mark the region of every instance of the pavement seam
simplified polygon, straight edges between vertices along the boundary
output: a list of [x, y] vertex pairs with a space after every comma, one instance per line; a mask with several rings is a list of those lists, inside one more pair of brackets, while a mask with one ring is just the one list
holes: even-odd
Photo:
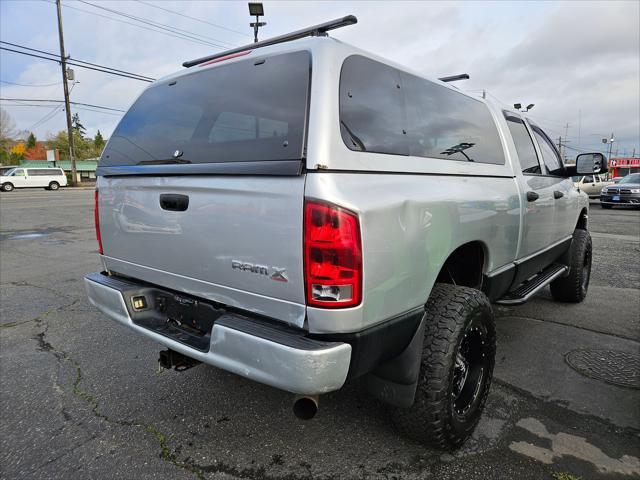
[[586, 327], [574, 325], [546, 319], [540, 319], [538, 318], [520, 315], [514, 315], [506, 314], [504, 315], [497, 315], [496, 317], [497, 319], [504, 318], [511, 318], [523, 320], [531, 320], [539, 322], [547, 323], [588, 331], [594, 333], [632, 341], [636, 343], [640, 343], [640, 340], [626, 335], [616, 334], [604, 331], [593, 329]]

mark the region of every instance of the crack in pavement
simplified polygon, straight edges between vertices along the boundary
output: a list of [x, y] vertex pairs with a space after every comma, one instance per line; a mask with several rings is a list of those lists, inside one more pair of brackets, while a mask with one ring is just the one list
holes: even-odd
[[0, 329], [4, 329], [11, 328], [26, 324], [32, 322], [38, 323], [53, 313], [60, 311], [79, 303], [79, 298], [70, 303], [57, 307], [52, 308], [33, 318], [17, 322], [11, 322], [4, 324], [0, 325]]
[[67, 293], [60, 292], [57, 290], [50, 287], [43, 286], [35, 284], [25, 281], [12, 281], [10, 282], [0, 283], [0, 287], [10, 286], [23, 287], [27, 287], [44, 290], [59, 296], [70, 298], [75, 298]]
[[590, 328], [582, 326], [565, 323], [553, 320], [546, 319], [542, 319], [521, 315], [512, 315], [507, 312], [504, 314], [500, 314], [496, 315], [496, 319], [503, 318], [511, 318], [521, 320], [530, 320], [540, 322], [548, 323], [591, 332], [631, 341], [638, 342], [640, 341], [639, 339], [633, 337]]
[[[123, 427], [132, 427], [139, 428], [153, 435], [158, 443], [160, 448], [160, 458], [171, 463], [177, 467], [195, 475], [198, 480], [204, 480], [203, 472], [195, 466], [179, 460], [176, 454], [172, 452], [168, 445], [168, 439], [158, 428], [153, 425], [140, 422], [120, 420], [112, 418], [106, 415], [99, 410], [99, 404], [96, 398], [81, 387], [83, 377], [80, 363], [72, 357], [65, 351], [57, 349], [45, 339], [49, 326], [48, 322], [44, 329], [32, 338], [38, 342], [38, 349], [44, 352], [51, 353], [61, 365], [65, 362], [71, 365], [75, 372], [75, 377], [72, 387], [72, 392], [74, 396], [89, 405], [90, 409], [94, 416], [109, 423]], [[45, 316], [43, 315], [31, 320], [41, 324]]]

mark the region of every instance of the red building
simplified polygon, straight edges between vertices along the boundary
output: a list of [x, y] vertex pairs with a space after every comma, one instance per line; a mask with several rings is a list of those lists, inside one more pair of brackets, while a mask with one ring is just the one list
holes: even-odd
[[624, 158], [611, 158], [609, 161], [609, 176], [612, 178], [617, 177], [621, 177], [631, 173], [640, 173], [640, 158], [636, 157], [626, 157]]

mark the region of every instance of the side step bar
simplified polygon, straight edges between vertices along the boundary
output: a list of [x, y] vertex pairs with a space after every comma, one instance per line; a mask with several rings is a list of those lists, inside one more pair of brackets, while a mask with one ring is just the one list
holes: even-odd
[[503, 297], [494, 303], [502, 305], [518, 305], [524, 303], [536, 293], [555, 279], [569, 272], [569, 267], [565, 265], [553, 264], [535, 276], [524, 282], [515, 289], [509, 292]]

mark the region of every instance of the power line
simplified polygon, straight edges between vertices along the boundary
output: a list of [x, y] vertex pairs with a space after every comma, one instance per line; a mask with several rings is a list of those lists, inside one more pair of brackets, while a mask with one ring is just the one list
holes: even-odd
[[[107, 19], [139, 28], [164, 35], [184, 40], [202, 45], [210, 46], [211, 45], [202, 41], [197, 41], [191, 40], [182, 36], [175, 35], [158, 30], [147, 27], [108, 16], [98, 13], [76, 7], [66, 4], [64, 4], [64, 7], [70, 9], [85, 13]], [[47, 3], [55, 3], [49, 0], [40, 0]]]
[[[63, 102], [63, 100], [47, 99], [36, 99], [14, 98], [4, 98], [0, 97], [0, 101], [28, 102], [52, 102], [56, 103], [59, 102]], [[118, 109], [97, 105], [78, 102], [70, 102], [71, 104], [108, 110], [120, 112], [124, 113], [126, 110]]]
[[0, 83], [19, 86], [28, 87], [46, 87], [50, 86], [59, 85], [61, 84], [61, 82], [57, 82], [46, 84], [25, 84], [12, 82], [1, 80], [0, 79]]
[[217, 24], [184, 14], [183, 13], [168, 9], [152, 4], [152, 3], [140, 0], [134, 0], [136, 1], [154, 8], [158, 9], [184, 17], [195, 21], [222, 29], [245, 36], [251, 38], [251, 35], [237, 30], [231, 29], [222, 25]]
[[[84, 0], [76, 0], [80, 2], [105, 11], [137, 21], [144, 24], [150, 25], [155, 28], [157, 28], [200, 41], [207, 42], [196, 37], [201, 37], [215, 42], [226, 43], [229, 45], [234, 46], [233, 45], [215, 38], [200, 34], [195, 33], [158, 22], [142, 18], [128, 13], [98, 5]], [[212, 46], [223, 48], [228, 48], [223, 45], [211, 43]]]
[[53, 109], [40, 119], [27, 129], [27, 130], [32, 131], [36, 128], [42, 125], [54, 117], [59, 113], [63, 111], [63, 107], [61, 106], [57, 106], [53, 108]]
[[[101, 72], [126, 78], [148, 82], [155, 81], [152, 79], [145, 78], [147, 77], [122, 74], [112, 70], [110, 67], [98, 68], [78, 63], [75, 61], [67, 61], [67, 64], [87, 69]], [[56, 62], [56, 63], [60, 63], [59, 56], [54, 56], [54, 58], [44, 56], [22, 51], [0, 46], [0, 50], [3, 50], [38, 58]], [[55, 55], [53, 54], [47, 54], [50, 55]]]
[[[56, 106], [49, 112], [44, 116], [27, 129], [31, 131], [47, 122], [54, 117], [63, 110], [63, 106]], [[69, 93], [71, 93], [78, 82], [74, 82], [71, 86]]]
[[[144, 79], [154, 81], [154, 78], [110, 67], [85, 61], [70, 57], [67, 58], [74, 62], [80, 63], [97, 67], [110, 70], [127, 75], [139, 77]], [[40, 53], [51, 56], [59, 60], [59, 55], [41, 50], [5, 41], [0, 41], [0, 43], [8, 45], [26, 50]]]

